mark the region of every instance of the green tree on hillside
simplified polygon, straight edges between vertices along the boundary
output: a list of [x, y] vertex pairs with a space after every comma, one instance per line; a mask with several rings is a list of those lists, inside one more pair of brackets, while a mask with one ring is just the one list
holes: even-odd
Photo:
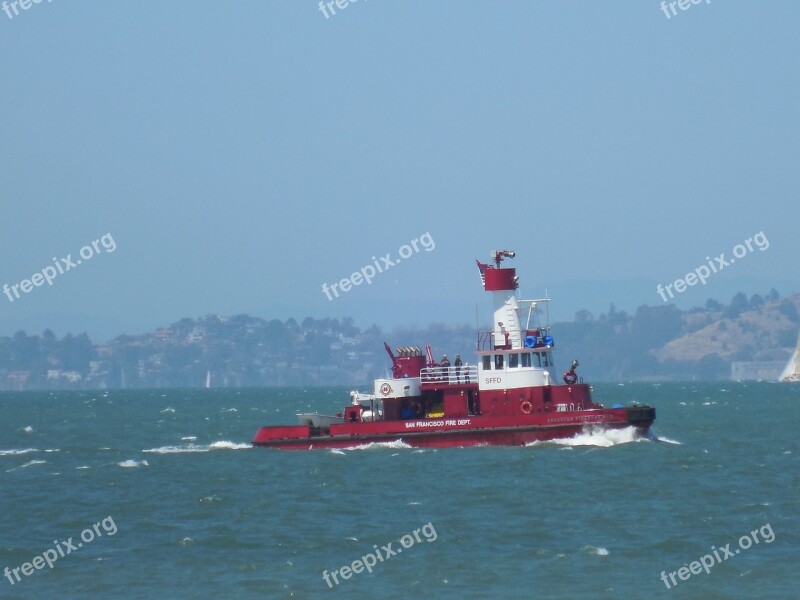
[[741, 314], [743, 312], [748, 309], [749, 305], [747, 298], [744, 293], [740, 292], [733, 297], [730, 305], [724, 310], [723, 315], [725, 318], [734, 319], [738, 318]]

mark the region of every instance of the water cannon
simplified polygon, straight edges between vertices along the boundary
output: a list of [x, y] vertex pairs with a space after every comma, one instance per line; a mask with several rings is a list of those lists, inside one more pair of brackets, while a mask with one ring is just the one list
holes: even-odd
[[494, 251], [493, 250], [492, 257], [498, 269], [500, 265], [504, 258], [514, 258], [516, 254], [514, 251], [504, 250]]
[[578, 380], [578, 376], [575, 370], [580, 365], [577, 359], [572, 361], [570, 369], [564, 373], [563, 378], [565, 384], [570, 385], [576, 384]]

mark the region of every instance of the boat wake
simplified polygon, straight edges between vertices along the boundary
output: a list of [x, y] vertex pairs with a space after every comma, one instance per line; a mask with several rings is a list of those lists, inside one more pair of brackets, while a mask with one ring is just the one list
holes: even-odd
[[198, 453], [204, 453], [217, 450], [243, 450], [252, 448], [252, 444], [235, 443], [230, 441], [222, 440], [206, 445], [191, 443], [179, 446], [165, 446], [157, 448], [147, 449], [143, 450], [144, 453], [161, 454]]
[[217, 441], [210, 444], [209, 447], [212, 450], [217, 450], [224, 449], [235, 450], [252, 449], [252, 443], [236, 443], [228, 441]]
[[657, 435], [650, 430], [647, 436], [640, 435], [635, 427], [630, 426], [622, 429], [607, 429], [595, 427], [587, 430], [568, 438], [560, 438], [544, 441], [535, 441], [525, 444], [529, 447], [553, 445], [563, 446], [569, 448], [585, 446], [602, 447], [610, 447], [623, 444], [643, 442], [657, 442], [678, 445], [683, 445], [680, 441]]
[[372, 442], [343, 448], [340, 450], [366, 450], [389, 449], [409, 449], [414, 448], [401, 440], [397, 440], [390, 442]]
[[622, 429], [611, 429], [595, 428], [589, 429], [568, 438], [560, 438], [544, 441], [534, 441], [525, 445], [529, 447], [537, 446], [556, 445], [572, 447], [588, 446], [601, 447], [608, 447], [635, 442], [648, 441], [648, 438], [640, 436], [635, 427], [630, 426]]

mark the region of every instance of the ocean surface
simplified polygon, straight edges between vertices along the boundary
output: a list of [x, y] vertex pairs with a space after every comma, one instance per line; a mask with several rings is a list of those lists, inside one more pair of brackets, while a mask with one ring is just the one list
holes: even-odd
[[[260, 424], [294, 423], [296, 410], [337, 411], [350, 401], [345, 388], [0, 393], [0, 570], [0, 598], [212, 598], [686, 598], [701, 599], [800, 598], [800, 447], [800, 384], [724, 383], [596, 384], [595, 399], [606, 404], [637, 401], [658, 407], [651, 439], [635, 440], [631, 431], [589, 432], [572, 439], [523, 447], [416, 450], [400, 444], [330, 451], [288, 452], [251, 447], [249, 441]], [[710, 568], [700, 570], [702, 556]]]

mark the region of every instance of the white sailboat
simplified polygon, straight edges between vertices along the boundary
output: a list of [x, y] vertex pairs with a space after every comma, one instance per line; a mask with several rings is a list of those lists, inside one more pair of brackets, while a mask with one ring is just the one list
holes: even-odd
[[205, 387], [206, 389], [210, 389], [211, 387], [211, 374], [209, 369], [206, 376]]
[[784, 382], [800, 382], [800, 336], [799, 334], [797, 346], [785, 369], [784, 370], [781, 375], [779, 381]]

